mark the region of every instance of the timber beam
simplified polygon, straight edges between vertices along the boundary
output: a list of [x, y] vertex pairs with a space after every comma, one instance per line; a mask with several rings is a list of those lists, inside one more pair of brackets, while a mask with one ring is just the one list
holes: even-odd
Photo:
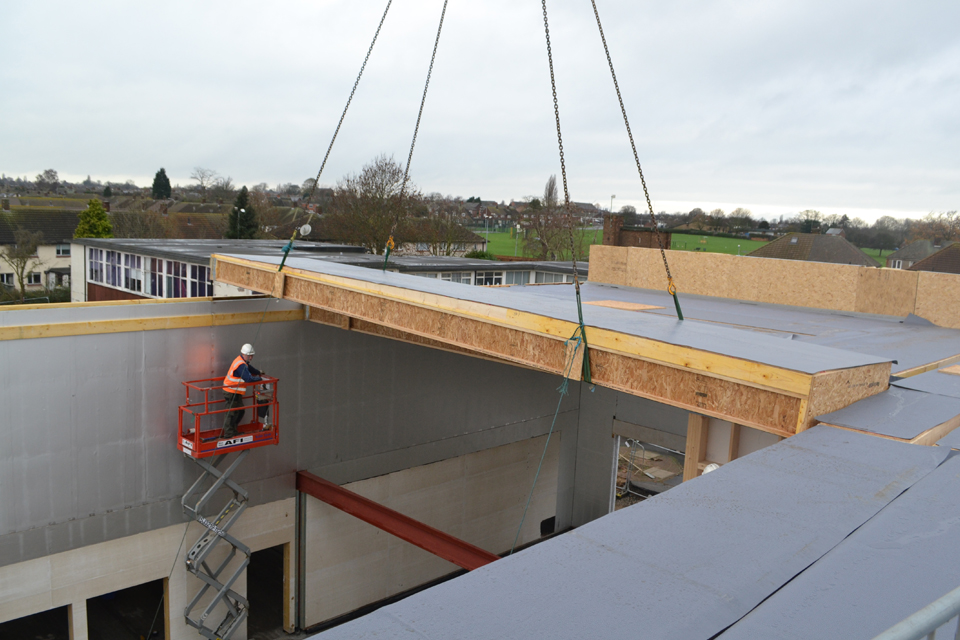
[[[890, 362], [811, 374], [591, 326], [586, 327], [593, 382], [599, 385], [786, 437], [813, 426], [816, 417], [887, 389], [891, 366]], [[310, 319], [337, 326], [562, 375], [572, 353], [567, 341], [577, 327], [575, 323], [518, 310], [362, 280], [287, 267], [279, 274], [275, 265], [220, 255], [215, 258], [216, 279], [239, 287], [265, 292], [310, 306]], [[580, 379], [579, 360], [570, 369], [572, 377]]]

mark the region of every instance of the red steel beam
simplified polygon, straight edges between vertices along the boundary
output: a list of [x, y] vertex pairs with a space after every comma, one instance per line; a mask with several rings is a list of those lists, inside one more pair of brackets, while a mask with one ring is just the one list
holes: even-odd
[[310, 473], [301, 471], [297, 473], [297, 490], [303, 492], [457, 565], [468, 570], [473, 570], [499, 559], [499, 556], [438, 530]]

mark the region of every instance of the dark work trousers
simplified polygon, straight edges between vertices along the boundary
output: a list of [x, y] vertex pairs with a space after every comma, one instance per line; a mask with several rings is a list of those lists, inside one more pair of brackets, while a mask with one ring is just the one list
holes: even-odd
[[[242, 408], [243, 394], [224, 391], [225, 407], [228, 411], [225, 415], [222, 436], [227, 438], [237, 436], [237, 428], [244, 414], [245, 410]], [[239, 406], [239, 408], [230, 412], [229, 410]]]

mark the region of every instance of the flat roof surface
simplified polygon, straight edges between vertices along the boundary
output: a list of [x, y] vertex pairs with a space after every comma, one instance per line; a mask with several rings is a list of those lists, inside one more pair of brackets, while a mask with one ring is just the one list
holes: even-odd
[[876, 395], [866, 398], [837, 411], [816, 417], [818, 421], [832, 425], [847, 427], [887, 436], [910, 440], [935, 427], [946, 422], [960, 414], [960, 399], [892, 386], [888, 390]]
[[[960, 457], [953, 456], [920, 480], [823, 557], [720, 636], [721, 640], [768, 638], [807, 640], [813, 638], [872, 638], [960, 585], [960, 564], [954, 561], [960, 542]], [[953, 638], [954, 623], [943, 637]]]
[[[822, 577], [811, 581], [811, 589], [838, 580], [827, 558], [842, 542], [937, 468], [950, 453], [943, 448], [915, 446], [823, 426], [812, 429], [727, 464], [716, 471], [634, 505], [323, 633], [324, 639], [365, 637], [489, 639], [650, 637], [659, 639], [706, 640], [733, 625], [798, 576], [825, 561]], [[956, 544], [955, 509], [951, 509], [960, 492], [940, 505], [936, 486], [915, 500], [910, 513], [948, 527], [950, 540], [939, 556], [941, 564]], [[921, 526], [910, 538], [892, 534], [915, 529], [907, 522], [899, 527], [879, 526], [876, 537], [896, 546], [897, 561], [909, 564], [913, 558], [938, 557], [926, 549]], [[862, 606], [877, 610], [926, 577], [920, 566], [887, 585], [888, 594]], [[855, 589], [882, 595], [883, 584], [856, 582]], [[953, 466], [941, 475], [955, 483]], [[838, 637], [834, 633], [805, 637]], [[960, 564], [949, 572], [960, 575]], [[751, 637], [778, 637], [762, 633]], [[899, 608], [912, 606], [912, 598]]]
[[[895, 374], [960, 353], [960, 330], [939, 327], [921, 318], [889, 316], [742, 301], [720, 298], [679, 293], [684, 318], [778, 336], [796, 342], [838, 348], [895, 362], [891, 370]], [[586, 283], [581, 289], [585, 301], [614, 300], [662, 307], [633, 313], [635, 318], [650, 316], [676, 318], [672, 297], [667, 292], [593, 283]], [[571, 295], [562, 291], [544, 290], [539, 295], [563, 297]], [[589, 325], [596, 308], [584, 307], [585, 320]]]
[[[704, 321], [691, 317], [684, 323], [669, 315], [637, 312], [598, 306], [584, 305], [584, 324], [676, 345], [680, 345], [809, 374], [886, 362], [889, 358], [840, 348], [798, 343], [767, 332], [744, 331], [743, 327]], [[365, 269], [324, 261], [290, 257], [285, 264], [290, 267], [314, 273], [342, 277], [503, 307], [576, 323], [578, 319], [574, 287], [561, 285], [492, 288], [472, 286], [396, 273]], [[608, 298], [616, 289], [586, 284], [582, 287], [586, 300], [600, 300]], [[250, 256], [233, 254], [232, 257], [279, 265], [281, 259], [276, 256]], [[960, 332], [953, 331], [956, 337], [960, 352]]]
[[935, 370], [907, 378], [891, 381], [891, 385], [901, 388], [927, 392], [960, 399], [960, 375], [945, 373], [941, 370]]

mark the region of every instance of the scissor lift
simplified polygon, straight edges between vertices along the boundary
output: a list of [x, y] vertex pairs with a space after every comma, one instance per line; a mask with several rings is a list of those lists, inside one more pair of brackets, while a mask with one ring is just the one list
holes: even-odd
[[[184, 382], [186, 389], [186, 404], [179, 406], [178, 433], [178, 448], [202, 468], [203, 472], [182, 498], [183, 510], [205, 527], [204, 532], [187, 553], [186, 561], [187, 569], [205, 583], [184, 609], [186, 621], [209, 640], [228, 640], [247, 617], [248, 601], [232, 588], [249, 563], [250, 548], [228, 533], [245, 509], [248, 493], [230, 478], [254, 447], [279, 444], [279, 407], [277, 401], [277, 379], [264, 375], [262, 381], [248, 384], [242, 407], [245, 416], [250, 412], [250, 420], [238, 426], [238, 433], [229, 439], [222, 436], [223, 424], [227, 414], [223, 397], [223, 378]], [[205, 508], [221, 488], [227, 488], [233, 495], [217, 515], [209, 519], [202, 514]], [[207, 619], [222, 602], [228, 611], [216, 627], [207, 625]], [[210, 555], [222, 539], [230, 548], [220, 562], [210, 561]], [[209, 591], [211, 598], [200, 614], [194, 617], [194, 611]], [[224, 470], [220, 467], [231, 453], [239, 454]], [[243, 556], [239, 566], [233, 569], [227, 567], [237, 556]]]

